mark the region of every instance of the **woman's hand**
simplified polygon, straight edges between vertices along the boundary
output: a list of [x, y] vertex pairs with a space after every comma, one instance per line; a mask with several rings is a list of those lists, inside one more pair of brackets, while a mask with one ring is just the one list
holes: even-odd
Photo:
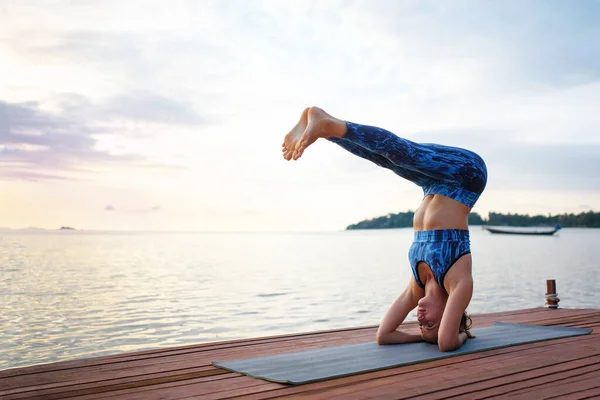
[[477, 337], [469, 331], [468, 330], [466, 331], [462, 329], [461, 328], [460, 333], [465, 333], [468, 339], [472, 339]]
[[388, 344], [409, 343], [423, 340], [420, 335], [410, 334], [396, 330], [404, 320], [410, 311], [416, 307], [419, 297], [421, 291], [413, 277], [410, 281], [407, 287], [399, 297], [395, 300], [386, 314], [378, 329], [376, 336], [377, 343], [381, 345]]

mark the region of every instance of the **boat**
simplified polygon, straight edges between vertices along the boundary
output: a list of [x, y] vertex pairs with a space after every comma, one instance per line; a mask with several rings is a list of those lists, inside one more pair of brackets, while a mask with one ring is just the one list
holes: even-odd
[[548, 236], [553, 235], [561, 229], [560, 225], [557, 225], [553, 227], [527, 227], [505, 226], [497, 226], [491, 227], [487, 226], [483, 227], [488, 231], [494, 234], [506, 234], [529, 235], [546, 235]]

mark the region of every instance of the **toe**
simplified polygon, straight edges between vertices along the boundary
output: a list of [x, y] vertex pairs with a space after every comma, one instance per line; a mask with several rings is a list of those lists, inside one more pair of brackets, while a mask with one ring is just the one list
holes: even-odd
[[303, 150], [303, 142], [301, 141], [299, 141], [294, 148], [294, 151], [299, 152]]

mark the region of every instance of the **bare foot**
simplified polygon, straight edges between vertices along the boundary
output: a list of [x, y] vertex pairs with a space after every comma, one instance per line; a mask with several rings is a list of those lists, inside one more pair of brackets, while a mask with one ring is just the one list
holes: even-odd
[[282, 146], [282, 151], [284, 159], [289, 160], [296, 160], [301, 157], [305, 149], [313, 143], [319, 138], [342, 137], [346, 131], [346, 125], [344, 121], [335, 118], [329, 115], [319, 108], [315, 107], [305, 108], [302, 114], [299, 121], [289, 133], [285, 137]]

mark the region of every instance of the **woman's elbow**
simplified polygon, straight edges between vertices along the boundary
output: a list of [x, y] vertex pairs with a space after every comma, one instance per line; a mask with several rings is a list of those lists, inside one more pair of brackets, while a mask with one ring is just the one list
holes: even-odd
[[387, 337], [388, 335], [386, 333], [378, 331], [376, 335], [376, 341], [378, 345], [384, 345], [389, 343], [388, 339], [387, 341]]
[[460, 345], [459, 343], [455, 341], [450, 341], [438, 340], [438, 346], [440, 351], [443, 352], [449, 352], [454, 350], [461, 346]]

